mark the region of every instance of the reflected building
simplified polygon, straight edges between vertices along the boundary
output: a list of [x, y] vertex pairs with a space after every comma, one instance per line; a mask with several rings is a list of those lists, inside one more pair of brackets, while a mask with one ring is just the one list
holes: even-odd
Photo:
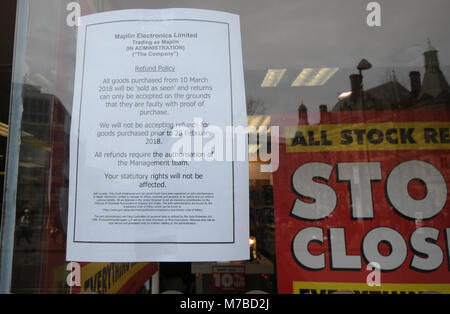
[[[62, 266], [65, 262], [65, 226], [67, 218], [68, 169], [69, 149], [70, 116], [60, 100], [54, 95], [42, 92], [40, 87], [26, 84], [23, 87], [23, 106], [21, 144], [17, 197], [17, 221], [25, 208], [29, 209], [31, 213], [31, 244], [23, 246], [16, 243], [13, 267], [15, 276], [12, 281], [12, 291], [20, 291], [21, 287], [28, 287], [32, 289], [39, 287], [43, 293], [53, 292], [62, 290], [56, 290], [56, 286], [61, 287], [65, 285], [55, 282], [57, 266]], [[60, 281], [65, 280], [63, 275]]]
[[450, 87], [439, 66], [438, 51], [433, 47], [429, 41], [427, 50], [424, 54], [425, 58], [425, 72], [423, 81], [417, 101], [417, 105], [414, 106], [415, 108], [424, 107], [436, 109], [450, 109]]
[[420, 72], [416, 71], [409, 72], [410, 84], [410, 91], [398, 82], [395, 73], [391, 76], [391, 80], [378, 86], [365, 90], [362, 88], [363, 78], [361, 74], [350, 74], [351, 92], [341, 96], [339, 100], [332, 109], [333, 112], [355, 110], [375, 110], [398, 109], [416, 109], [420, 108], [433, 109], [450, 109], [450, 87], [440, 68], [438, 54], [438, 52], [428, 40], [428, 45], [427, 49], [424, 53], [425, 67], [425, 72], [422, 82]]

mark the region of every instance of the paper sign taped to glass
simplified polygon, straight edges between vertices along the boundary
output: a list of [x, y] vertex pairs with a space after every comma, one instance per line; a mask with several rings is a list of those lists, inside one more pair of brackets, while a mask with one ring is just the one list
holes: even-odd
[[162, 10], [125, 10], [83, 16], [78, 29], [76, 69], [71, 131], [69, 212], [66, 260], [95, 262], [244, 260], [249, 258], [249, 240], [247, 135], [235, 129], [246, 130], [247, 125], [239, 17], [233, 14], [215, 11], [191, 9], [166, 9]]

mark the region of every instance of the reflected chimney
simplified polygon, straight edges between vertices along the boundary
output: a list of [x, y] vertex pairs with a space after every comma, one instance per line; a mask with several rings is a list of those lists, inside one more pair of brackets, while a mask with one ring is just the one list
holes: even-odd
[[352, 93], [351, 95], [351, 99], [355, 104], [359, 98], [361, 94], [362, 80], [362, 75], [358, 74], [352, 74], [351, 76], [350, 74], [351, 89]]
[[323, 122], [325, 119], [325, 113], [327, 113], [328, 109], [327, 110], [327, 105], [323, 104], [322, 103], [319, 107], [320, 115], [320, 122]]
[[308, 123], [307, 111], [307, 107], [302, 103], [299, 107], [298, 110], [299, 125], [307, 125]]
[[411, 88], [411, 95], [415, 98], [417, 98], [419, 95], [421, 88], [421, 77], [420, 72], [416, 71], [412, 71], [409, 73]]

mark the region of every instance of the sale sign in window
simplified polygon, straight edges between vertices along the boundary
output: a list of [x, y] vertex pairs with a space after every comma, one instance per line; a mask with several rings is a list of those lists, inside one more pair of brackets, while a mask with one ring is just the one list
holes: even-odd
[[241, 265], [237, 265], [233, 266], [214, 266], [212, 269], [212, 286], [214, 290], [223, 291], [236, 291], [245, 289], [245, 266]]
[[448, 193], [450, 184], [450, 110], [415, 110], [399, 111], [386, 110], [374, 112], [354, 111], [322, 114], [320, 123], [313, 125], [299, 125], [296, 117], [286, 116], [273, 118], [273, 125], [280, 126], [280, 167], [274, 174], [274, 189], [278, 286], [280, 293], [331, 293], [338, 290], [346, 290], [355, 293], [417, 293], [428, 291], [450, 293], [449, 257], [450, 229]]

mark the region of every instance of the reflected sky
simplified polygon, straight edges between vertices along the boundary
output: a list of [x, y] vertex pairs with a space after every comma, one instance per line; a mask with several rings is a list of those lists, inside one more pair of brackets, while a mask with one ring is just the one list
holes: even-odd
[[255, 69], [287, 67], [351, 67], [355, 65], [354, 58], [366, 57], [375, 66], [422, 66], [422, 54], [428, 36], [441, 50], [441, 63], [450, 65], [450, 43], [448, 36], [450, 21], [448, 15], [450, 4], [448, 0], [409, 0], [381, 1], [381, 27], [369, 28], [366, 23], [367, 14], [366, 7], [370, 1], [352, 0], [227, 0], [203, 0], [191, 1], [169, 0], [128, 0], [118, 2], [119, 8], [146, 8], [189, 7], [221, 10], [239, 14], [241, 18], [244, 64], [247, 69]]
[[[176, 0], [115, 0], [117, 9], [182, 7], [211, 9], [232, 12], [240, 15], [241, 21], [243, 54], [247, 97], [262, 100], [266, 113], [295, 112], [302, 99], [310, 111], [317, 111], [320, 104], [327, 104], [329, 109], [333, 108], [339, 94], [350, 89], [348, 76], [356, 71], [356, 66], [363, 57], [372, 62], [373, 68], [364, 73], [364, 86], [369, 88], [391, 80], [393, 69], [399, 82], [409, 90], [408, 71], [419, 70], [423, 76], [424, 54], [427, 44], [427, 37], [431, 38], [433, 46], [437, 49], [444, 74], [449, 81], [450, 43], [448, 39], [450, 2], [446, 0], [409, 0], [381, 1], [381, 27], [369, 28], [366, 23], [366, 5], [371, 1], [351, 0], [205, 0], [184, 1]], [[65, 25], [67, 1], [54, 0], [31, 1], [27, 50], [28, 82], [42, 86], [42, 92], [57, 94], [70, 112], [72, 102], [76, 39], [74, 29]], [[304, 87], [291, 87], [292, 83], [304, 68], [324, 68], [340, 68], [323, 86]], [[277, 87], [260, 87], [266, 75], [268, 69], [287, 69]]]

